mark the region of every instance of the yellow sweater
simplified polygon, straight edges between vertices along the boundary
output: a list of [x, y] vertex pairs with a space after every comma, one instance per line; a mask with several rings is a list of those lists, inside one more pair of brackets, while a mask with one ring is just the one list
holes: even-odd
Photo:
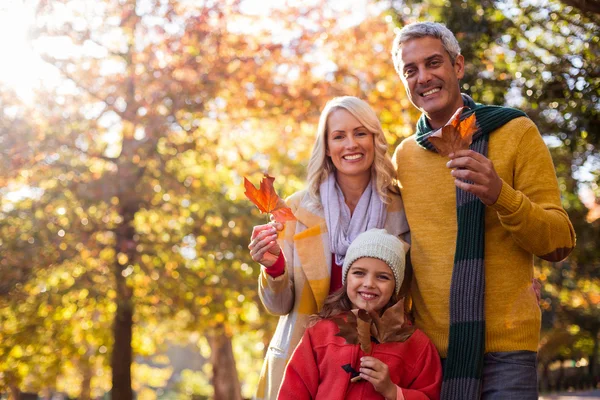
[[[550, 154], [536, 127], [530, 119], [521, 117], [511, 121], [490, 135], [488, 156], [503, 182], [501, 193], [496, 203], [486, 208], [485, 221], [485, 283], [486, 352], [527, 350], [537, 351], [541, 319], [541, 314], [532, 284], [533, 272], [533, 254], [556, 260], [566, 257], [575, 245], [575, 233], [566, 213], [562, 207], [556, 176]], [[436, 346], [442, 357], [446, 357], [449, 331], [449, 299], [457, 232], [455, 181], [446, 165], [449, 159], [419, 147], [413, 135], [401, 143], [396, 150], [394, 157], [407, 217], [411, 232], [411, 259], [414, 271], [411, 288], [416, 326], [424, 331]]]

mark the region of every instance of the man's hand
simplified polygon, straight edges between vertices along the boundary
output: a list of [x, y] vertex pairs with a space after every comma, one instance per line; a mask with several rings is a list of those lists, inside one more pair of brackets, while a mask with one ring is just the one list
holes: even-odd
[[[455, 185], [464, 191], [472, 193], [480, 199], [486, 206], [493, 205], [497, 200], [501, 191], [503, 182], [495, 170], [492, 162], [487, 158], [481, 154], [471, 150], [461, 150], [449, 155], [451, 159], [447, 164], [448, 168], [452, 168], [451, 174], [455, 178]], [[472, 183], [463, 182], [465, 180], [471, 181]]]
[[277, 260], [281, 252], [281, 249], [277, 243], [277, 231], [283, 229], [283, 225], [279, 223], [271, 223], [269, 224], [254, 226], [252, 233], [250, 244], [248, 246], [252, 259], [267, 268], [273, 266]]
[[391, 380], [389, 374], [389, 369], [387, 365], [378, 359], [370, 356], [361, 357], [360, 377], [365, 380], [371, 383], [376, 391], [389, 400], [395, 400], [397, 397], [397, 387]]

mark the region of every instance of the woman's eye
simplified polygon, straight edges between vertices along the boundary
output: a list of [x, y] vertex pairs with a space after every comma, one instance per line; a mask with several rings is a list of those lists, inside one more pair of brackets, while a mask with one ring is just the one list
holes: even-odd
[[367, 136], [368, 134], [367, 132], [361, 131], [359, 132], [358, 133], [357, 131], [356, 136], [361, 137]]

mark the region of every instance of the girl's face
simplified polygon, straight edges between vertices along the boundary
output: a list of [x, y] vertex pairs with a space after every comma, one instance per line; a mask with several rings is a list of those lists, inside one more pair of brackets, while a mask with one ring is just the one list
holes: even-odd
[[351, 113], [344, 109], [335, 109], [329, 116], [327, 122], [327, 146], [326, 155], [329, 156], [337, 171], [337, 177], [363, 177], [370, 180], [371, 172], [371, 167], [373, 163], [375, 155], [374, 137]]
[[389, 301], [395, 290], [395, 279], [392, 271], [385, 261], [368, 257], [364, 257], [355, 261], [349, 269], [346, 281], [347, 283], [347, 294], [354, 307], [370, 311], [380, 311]]

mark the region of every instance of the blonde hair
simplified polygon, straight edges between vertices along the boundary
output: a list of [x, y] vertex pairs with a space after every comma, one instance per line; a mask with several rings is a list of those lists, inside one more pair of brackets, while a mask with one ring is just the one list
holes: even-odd
[[377, 191], [383, 202], [387, 204], [390, 201], [388, 191], [397, 192], [395, 171], [392, 161], [388, 154], [388, 145], [380, 122], [372, 108], [364, 101], [356, 97], [350, 96], [335, 97], [328, 102], [321, 113], [314, 146], [308, 165], [307, 179], [309, 196], [315, 204], [320, 204], [319, 187], [329, 174], [335, 172], [335, 167], [330, 158], [326, 155], [327, 145], [327, 121], [330, 114], [335, 110], [344, 109], [354, 116], [369, 132], [373, 134], [375, 154], [371, 170]]

